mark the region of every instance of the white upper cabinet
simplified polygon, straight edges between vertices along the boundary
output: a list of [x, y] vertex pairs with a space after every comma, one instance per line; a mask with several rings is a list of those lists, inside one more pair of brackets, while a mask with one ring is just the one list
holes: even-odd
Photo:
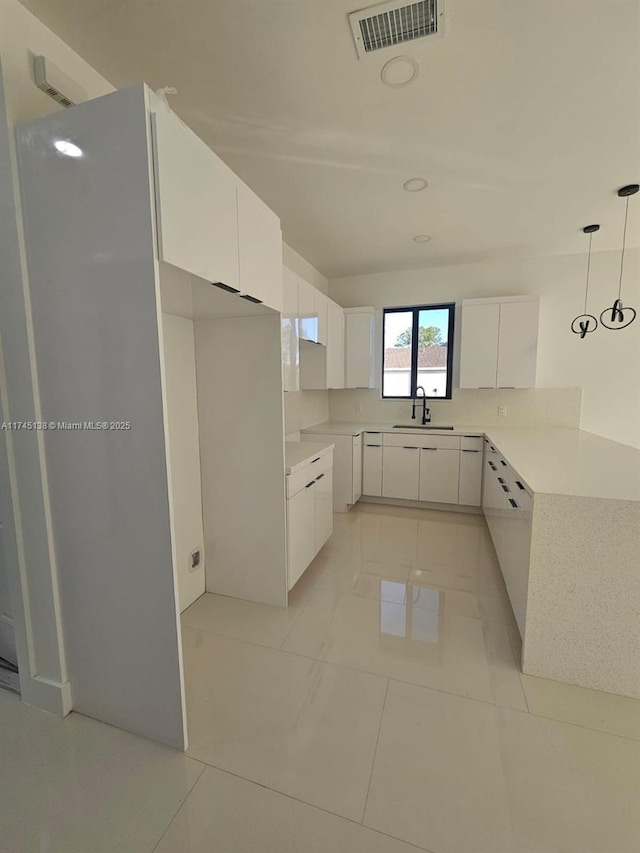
[[469, 304], [463, 301], [461, 336], [460, 388], [496, 388], [496, 383], [500, 307], [498, 303], [491, 304]]
[[210, 148], [170, 111], [163, 110], [152, 114], [156, 169], [159, 259], [211, 282], [220, 283], [239, 291], [238, 224], [235, 176]]
[[345, 388], [375, 388], [374, 356], [375, 350], [375, 309], [369, 307], [345, 309]]
[[500, 305], [500, 323], [498, 353], [497, 388], [535, 388], [538, 334], [539, 304], [537, 298], [528, 301], [506, 302]]
[[318, 343], [318, 317], [316, 299], [317, 289], [300, 277], [296, 276], [298, 283], [299, 305], [299, 331], [300, 339], [315, 343]]
[[[344, 388], [344, 311], [340, 306], [316, 290], [315, 304], [326, 308], [327, 319], [325, 324], [326, 346], [310, 344], [319, 342], [301, 343], [300, 348], [300, 387], [304, 390], [320, 390]], [[308, 287], [307, 283], [302, 281], [301, 285]]]
[[331, 300], [327, 300], [328, 308], [327, 337], [327, 350], [326, 354], [327, 364], [327, 379], [326, 388], [331, 389], [344, 388], [345, 366], [345, 316], [342, 307]]
[[315, 300], [315, 311], [318, 320], [317, 333], [317, 343], [326, 346], [328, 342], [328, 322], [329, 303], [330, 301], [326, 295], [314, 287], [315, 292], [314, 296]]
[[240, 286], [241, 294], [252, 301], [261, 302], [277, 311], [282, 311], [283, 298], [282, 238], [279, 218], [244, 184], [238, 182], [237, 191]]
[[299, 375], [299, 351], [298, 328], [299, 297], [298, 278], [292, 271], [284, 266], [283, 271], [283, 307], [281, 323], [282, 339], [283, 391], [298, 391], [300, 386]]
[[539, 299], [534, 296], [500, 298], [463, 301], [462, 310], [460, 388], [535, 388], [538, 329]]

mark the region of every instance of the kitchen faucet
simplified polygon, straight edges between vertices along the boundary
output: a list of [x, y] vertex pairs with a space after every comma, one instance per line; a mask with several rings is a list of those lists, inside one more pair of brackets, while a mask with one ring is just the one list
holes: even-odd
[[426, 405], [426, 393], [423, 386], [417, 386], [416, 391], [416, 395], [413, 399], [412, 404], [412, 419], [415, 419], [416, 415], [415, 413], [417, 400], [419, 396], [417, 392], [421, 390], [423, 391], [422, 397], [423, 401], [422, 408], [422, 425], [426, 425], [431, 420], [430, 413], [430, 409]]

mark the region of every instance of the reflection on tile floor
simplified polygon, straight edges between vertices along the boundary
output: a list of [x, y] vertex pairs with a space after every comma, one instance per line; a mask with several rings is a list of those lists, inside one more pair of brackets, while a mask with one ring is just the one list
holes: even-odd
[[63, 722], [24, 706], [12, 695], [0, 690], [0, 853], [213, 853], [409, 853], [414, 849], [440, 853], [636, 853], [640, 847], [640, 702], [519, 674], [519, 638], [488, 533], [480, 516], [360, 504], [347, 515], [335, 515], [335, 533], [294, 589], [289, 611], [205, 594], [182, 616], [190, 740], [187, 757], [74, 714]]
[[[519, 638], [488, 531], [481, 516], [364, 504], [335, 519], [334, 534], [293, 591], [291, 613], [207, 595], [186, 613], [183, 625], [192, 757], [243, 779], [204, 775], [158, 850], [203, 850], [236, 836], [239, 850], [250, 849], [259, 836], [242, 824], [242, 814], [257, 812], [260, 827], [272, 808], [286, 827], [270, 825], [264, 849], [295, 849], [302, 819], [317, 823], [321, 846], [308, 849], [395, 849], [400, 841], [434, 853], [634, 853], [640, 830], [632, 804], [640, 793], [639, 702], [521, 676], [518, 665]], [[237, 812], [217, 822], [211, 811], [217, 796], [230, 797]], [[342, 817], [378, 832], [374, 836], [348, 835]], [[250, 782], [272, 789], [268, 795]], [[286, 794], [300, 803], [280, 800]]]

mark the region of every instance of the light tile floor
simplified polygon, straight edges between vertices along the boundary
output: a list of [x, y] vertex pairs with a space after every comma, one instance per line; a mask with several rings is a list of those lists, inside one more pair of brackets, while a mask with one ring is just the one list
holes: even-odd
[[360, 853], [639, 853], [640, 841], [640, 702], [519, 674], [519, 639], [486, 526], [479, 516], [361, 504], [347, 515], [335, 515], [335, 533], [292, 593], [289, 611], [205, 594], [182, 616], [191, 746], [186, 757], [74, 714], [63, 722], [23, 706], [11, 694], [0, 692], [0, 852], [18, 853]]

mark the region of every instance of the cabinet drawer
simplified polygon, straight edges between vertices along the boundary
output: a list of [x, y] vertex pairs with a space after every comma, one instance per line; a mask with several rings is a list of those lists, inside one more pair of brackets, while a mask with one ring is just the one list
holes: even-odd
[[363, 446], [382, 446], [383, 440], [383, 434], [380, 432], [364, 432], [362, 438]]
[[286, 495], [289, 499], [310, 483], [314, 482], [320, 474], [331, 470], [333, 466], [333, 451], [314, 457], [310, 463], [292, 474], [286, 476]]
[[460, 437], [458, 436], [435, 434], [429, 433], [425, 434], [401, 433], [383, 433], [383, 442], [384, 446], [395, 447], [405, 447], [449, 449], [459, 449], [460, 445]]
[[460, 446], [462, 450], [475, 450], [482, 451], [483, 447], [485, 441], [482, 436], [461, 436], [460, 441]]

